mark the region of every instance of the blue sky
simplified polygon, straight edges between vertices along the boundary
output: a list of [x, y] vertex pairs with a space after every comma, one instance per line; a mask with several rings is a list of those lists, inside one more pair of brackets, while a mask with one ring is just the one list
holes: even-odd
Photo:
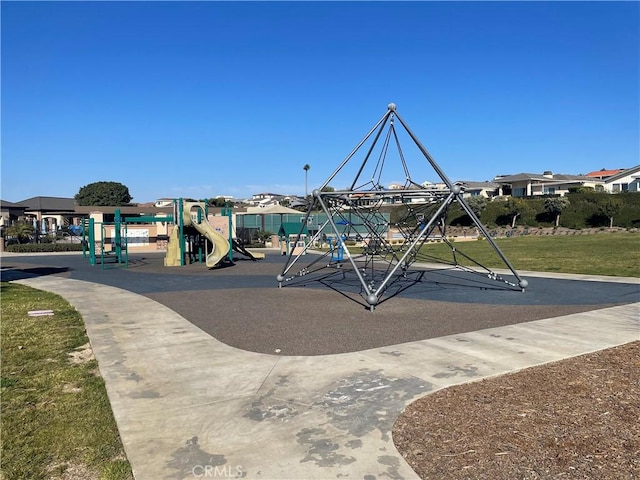
[[[228, 194], [240, 199], [261, 192], [305, 194], [304, 164], [309, 164], [308, 189], [321, 185], [383, 114], [392, 101], [400, 114], [451, 180], [489, 180], [499, 174], [549, 171], [577, 174], [602, 169], [629, 167], [639, 164], [640, 3], [634, 2], [25, 2], [2, 1], [2, 12], [2, 199], [15, 202], [34, 196], [73, 197], [82, 186], [98, 181], [116, 181], [127, 185], [136, 203], [163, 197], [211, 197]], [[436, 174], [418, 180], [438, 181]]]

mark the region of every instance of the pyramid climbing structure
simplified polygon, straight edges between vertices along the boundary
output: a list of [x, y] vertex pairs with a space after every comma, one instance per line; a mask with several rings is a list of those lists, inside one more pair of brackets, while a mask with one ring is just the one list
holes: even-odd
[[[323, 211], [325, 219], [297, 254], [290, 253], [282, 272], [277, 276], [278, 286], [307, 285], [317, 282], [361, 303], [372, 311], [383, 301], [418, 283], [428, 281], [428, 265], [441, 264], [500, 283], [503, 288], [525, 291], [527, 284], [508, 261], [478, 217], [463, 198], [463, 187], [452, 183], [398, 113], [394, 103], [388, 105], [387, 111], [320, 187], [312, 191], [312, 199], [301, 224], [298, 242], [314, 214]], [[476, 261], [459, 247], [462, 242], [452, 242], [447, 233], [447, 215], [453, 202], [458, 203], [490, 250], [513, 275], [505, 278]], [[441, 188], [418, 182], [435, 176]], [[446, 244], [446, 254], [442, 255], [442, 246], [436, 255], [432, 246], [437, 243]], [[310, 250], [324, 244], [325, 250]], [[390, 207], [394, 212], [394, 221], [390, 220]]]

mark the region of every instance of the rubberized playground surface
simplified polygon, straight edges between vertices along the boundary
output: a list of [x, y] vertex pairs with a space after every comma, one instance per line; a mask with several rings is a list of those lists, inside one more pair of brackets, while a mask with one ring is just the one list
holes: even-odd
[[525, 293], [504, 288], [492, 281], [468, 280], [468, 274], [452, 269], [426, 269], [420, 281], [386, 299], [371, 313], [357, 294], [341, 293], [319, 282], [279, 288], [276, 277], [282, 270], [287, 258], [274, 251], [267, 251], [266, 259], [257, 261], [241, 258], [229, 267], [210, 269], [199, 263], [178, 267], [164, 267], [162, 253], [129, 255], [129, 268], [117, 268], [112, 264], [91, 266], [81, 255], [61, 255], [5, 256], [2, 260], [1, 280], [6, 281], [41, 275], [56, 275], [118, 287], [148, 297], [169, 307], [206, 332], [226, 344], [249, 351], [287, 355], [318, 355], [351, 352], [553, 317], [639, 301], [640, 291], [637, 283], [593, 281], [523, 275], [530, 283]]

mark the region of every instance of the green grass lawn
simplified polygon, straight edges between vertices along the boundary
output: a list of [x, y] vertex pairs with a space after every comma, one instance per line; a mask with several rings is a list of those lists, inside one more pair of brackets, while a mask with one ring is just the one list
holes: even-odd
[[[572, 273], [579, 274], [640, 277], [640, 233], [603, 233], [602, 234], [557, 236], [524, 236], [512, 238], [497, 239], [496, 243], [516, 270], [521, 270]], [[493, 268], [500, 268], [505, 266], [486, 240], [464, 242], [455, 242], [454, 246], [481, 264]], [[451, 259], [451, 249], [444, 244], [428, 244], [423, 247], [421, 253], [443, 259]]]
[[[1, 479], [6, 480], [31, 480], [60, 478], [67, 471], [68, 478], [98, 478], [110, 480], [133, 478], [129, 464], [125, 456], [103, 382], [94, 359], [72, 363], [70, 353], [79, 351], [88, 341], [81, 315], [61, 297], [17, 284], [1, 283], [1, 290], [1, 403]], [[29, 310], [54, 310], [54, 316], [28, 316]]]

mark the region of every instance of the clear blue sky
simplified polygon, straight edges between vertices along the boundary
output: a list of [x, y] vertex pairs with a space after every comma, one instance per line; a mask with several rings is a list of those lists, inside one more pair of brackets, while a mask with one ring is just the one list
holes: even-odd
[[15, 202], [34, 196], [73, 197], [82, 186], [99, 180], [125, 183], [137, 203], [164, 197], [210, 197], [228, 194], [240, 199], [262, 192], [305, 194], [304, 164], [309, 164], [308, 189], [321, 185], [383, 114], [391, 101], [451, 180], [489, 180], [499, 174], [549, 171], [577, 174], [605, 168], [630, 167], [639, 164], [640, 6], [638, 2], [48, 2], [2, 2], [2, 199]]

